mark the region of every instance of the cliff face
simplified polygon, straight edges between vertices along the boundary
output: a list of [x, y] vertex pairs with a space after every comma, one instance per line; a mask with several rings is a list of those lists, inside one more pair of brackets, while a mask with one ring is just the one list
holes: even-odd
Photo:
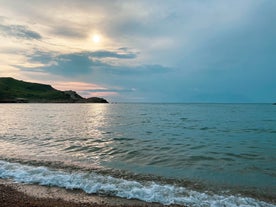
[[70, 90], [68, 91], [64, 91], [65, 94], [69, 96], [70, 96], [70, 98], [76, 102], [83, 102], [81, 101], [86, 102], [84, 101], [86, 100], [74, 91]]
[[[75, 92], [73, 91], [60, 91], [53, 88], [52, 86], [43, 84], [26, 82], [18, 80], [11, 78], [0, 78], [0, 103], [27, 103], [25, 102], [40, 103], [83, 103], [87, 102], [92, 103], [89, 99], [85, 99]], [[95, 103], [107, 103], [106, 99], [102, 99], [102, 102], [95, 101]]]

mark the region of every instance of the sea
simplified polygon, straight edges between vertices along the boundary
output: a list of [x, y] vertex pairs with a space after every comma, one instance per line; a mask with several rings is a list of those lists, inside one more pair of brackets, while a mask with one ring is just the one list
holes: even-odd
[[269, 207], [276, 206], [276, 106], [271, 104], [172, 104], [113, 103], [109, 104], [0, 104], [0, 178], [12, 180], [14, 182], [81, 190], [89, 194], [142, 200], [148, 202], [158, 202], [166, 205], [175, 204], [187, 206], [234, 206], [258, 206]]

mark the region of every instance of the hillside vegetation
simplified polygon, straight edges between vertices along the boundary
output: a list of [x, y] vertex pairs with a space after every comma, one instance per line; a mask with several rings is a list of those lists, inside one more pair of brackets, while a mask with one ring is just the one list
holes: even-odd
[[[60, 91], [55, 89], [49, 85], [37, 83], [32, 83], [14, 79], [15, 78], [0, 78], [0, 102], [8, 102], [6, 103], [13, 102], [36, 102], [40, 103], [42, 102], [49, 103], [47, 102], [54, 103], [58, 103], [91, 102], [86, 99], [82, 97], [73, 91]], [[108, 103], [105, 99], [94, 97], [95, 102], [104, 103]]]

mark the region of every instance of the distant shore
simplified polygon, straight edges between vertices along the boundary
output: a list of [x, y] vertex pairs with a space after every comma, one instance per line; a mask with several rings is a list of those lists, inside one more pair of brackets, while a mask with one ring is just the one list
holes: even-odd
[[[48, 187], [35, 185], [31, 185], [15, 183], [6, 180], [0, 179], [0, 199], [1, 207], [123, 207], [121, 206], [130, 207], [164, 207], [164, 205], [155, 203], [147, 203], [142, 201], [122, 199], [119, 198], [84, 194], [84, 192], [77, 190], [67, 190], [59, 188], [53, 187]], [[171, 205], [174, 206], [179, 206], [177, 205]]]
[[81, 96], [76, 92], [71, 90], [63, 91], [58, 90], [49, 85], [38, 83], [34, 83], [17, 80], [13, 78], [9, 77], [0, 77], [0, 103], [109, 103], [104, 98], [96, 97], [85, 98]]

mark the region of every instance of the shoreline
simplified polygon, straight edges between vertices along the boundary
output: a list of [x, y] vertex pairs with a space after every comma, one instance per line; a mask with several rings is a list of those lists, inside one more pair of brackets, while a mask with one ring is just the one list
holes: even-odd
[[[103, 196], [95, 195], [91, 195], [87, 194], [80, 190], [68, 190], [61, 188], [36, 185], [32, 184], [16, 183], [12, 181], [8, 180], [0, 179], [0, 199], [1, 207], [107, 207], [105, 206], [112, 207], [153, 207], [164, 207], [164, 205], [157, 203], [148, 203], [143, 201], [131, 199], [125, 199], [114, 197]], [[171, 207], [178, 207], [181, 205], [168, 205]]]

